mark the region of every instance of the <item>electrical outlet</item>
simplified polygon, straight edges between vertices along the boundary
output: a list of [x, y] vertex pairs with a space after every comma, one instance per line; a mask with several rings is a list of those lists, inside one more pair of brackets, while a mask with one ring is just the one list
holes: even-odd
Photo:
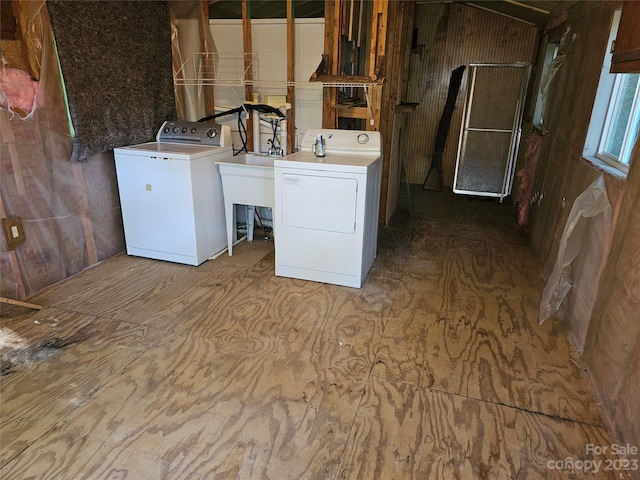
[[8, 250], [15, 250], [16, 246], [26, 240], [22, 224], [21, 218], [17, 217], [13, 218], [2, 218], [2, 225], [5, 237], [7, 244]]

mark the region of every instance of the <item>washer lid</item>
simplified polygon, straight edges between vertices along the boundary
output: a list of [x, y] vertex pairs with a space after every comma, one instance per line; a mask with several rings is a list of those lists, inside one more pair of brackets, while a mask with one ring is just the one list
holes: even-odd
[[325, 157], [316, 157], [313, 153], [302, 151], [280, 158], [274, 159], [274, 167], [278, 168], [295, 169], [335, 172], [366, 173], [370, 167], [378, 161], [381, 161], [381, 156], [377, 154], [355, 154], [327, 153]]
[[148, 142], [141, 144], [116, 148], [114, 152], [131, 155], [139, 155], [165, 157], [169, 157], [177, 159], [192, 159], [204, 156], [223, 154], [225, 156], [232, 155], [232, 147], [217, 147], [206, 145], [197, 145], [177, 143], [161, 142]]

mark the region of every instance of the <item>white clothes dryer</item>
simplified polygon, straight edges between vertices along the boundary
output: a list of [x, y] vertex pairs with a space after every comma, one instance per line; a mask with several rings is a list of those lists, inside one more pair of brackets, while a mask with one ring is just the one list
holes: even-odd
[[[274, 181], [275, 191], [274, 228], [276, 275], [359, 288], [375, 260], [377, 247], [378, 217], [382, 168], [382, 143], [380, 132], [326, 129], [310, 129], [304, 134], [300, 151], [274, 161]], [[317, 157], [312, 151], [318, 135], [322, 135], [325, 141], [325, 157]]]

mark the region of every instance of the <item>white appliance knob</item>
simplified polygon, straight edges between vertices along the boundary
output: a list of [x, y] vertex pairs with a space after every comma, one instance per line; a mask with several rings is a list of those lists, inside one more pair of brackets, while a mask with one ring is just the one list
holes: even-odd
[[218, 134], [217, 129], [213, 128], [210, 128], [206, 133], [207, 137], [210, 138], [215, 138], [217, 135]]
[[357, 140], [359, 144], [365, 144], [369, 141], [369, 137], [366, 133], [362, 133], [358, 135]]

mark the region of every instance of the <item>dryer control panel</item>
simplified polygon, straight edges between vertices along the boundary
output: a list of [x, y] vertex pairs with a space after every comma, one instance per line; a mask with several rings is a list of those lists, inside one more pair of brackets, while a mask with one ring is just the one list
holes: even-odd
[[300, 146], [302, 151], [312, 151], [312, 147], [316, 142], [318, 135], [322, 135], [325, 143], [325, 149], [327, 154], [333, 153], [354, 154], [381, 154], [382, 142], [380, 132], [376, 131], [344, 130], [340, 129], [308, 129], [305, 133], [301, 141]]

